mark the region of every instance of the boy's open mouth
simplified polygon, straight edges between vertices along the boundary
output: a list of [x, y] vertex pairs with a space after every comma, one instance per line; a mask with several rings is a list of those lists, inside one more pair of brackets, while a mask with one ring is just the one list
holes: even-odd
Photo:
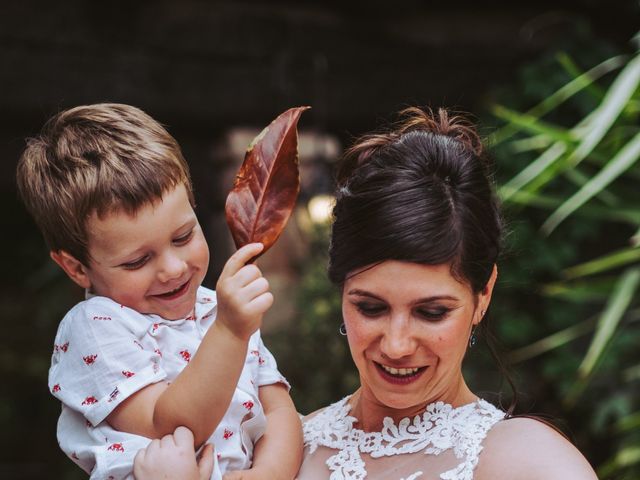
[[190, 282], [187, 279], [187, 281], [175, 289], [171, 291], [161, 294], [153, 295], [155, 296], [164, 299], [171, 299], [176, 298], [180, 296], [184, 293], [185, 293], [187, 289]]

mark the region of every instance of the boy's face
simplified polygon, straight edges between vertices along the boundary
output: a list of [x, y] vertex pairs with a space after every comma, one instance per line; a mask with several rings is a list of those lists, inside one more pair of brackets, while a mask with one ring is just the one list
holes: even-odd
[[86, 272], [93, 293], [110, 298], [141, 313], [158, 315], [169, 320], [181, 319], [189, 315], [194, 308], [197, 290], [206, 275], [209, 259], [209, 250], [196, 216], [190, 204], [185, 186], [180, 185], [166, 193], [158, 202], [141, 207], [133, 217], [124, 212], [111, 213], [101, 220], [94, 214], [87, 223], [90, 260]]

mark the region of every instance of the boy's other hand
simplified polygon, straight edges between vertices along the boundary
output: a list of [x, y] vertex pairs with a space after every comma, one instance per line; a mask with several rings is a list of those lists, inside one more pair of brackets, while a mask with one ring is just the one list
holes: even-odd
[[237, 337], [245, 341], [260, 328], [263, 315], [271, 306], [273, 302], [273, 296], [269, 290], [269, 284], [256, 265], [246, 263], [263, 250], [263, 245], [259, 243], [252, 243], [241, 248], [231, 256], [225, 265], [216, 286], [216, 291], [218, 303], [218, 312], [216, 322], [220, 322], [232, 333]]
[[176, 428], [174, 434], [164, 436], [161, 440], [155, 439], [144, 449], [139, 450], [134, 460], [134, 475], [136, 480], [156, 480], [161, 478], [168, 480], [208, 480], [211, 476], [214, 464], [213, 455], [213, 445], [207, 444], [203, 449], [199, 460], [197, 462], [194, 447], [194, 437], [190, 430], [183, 426]]

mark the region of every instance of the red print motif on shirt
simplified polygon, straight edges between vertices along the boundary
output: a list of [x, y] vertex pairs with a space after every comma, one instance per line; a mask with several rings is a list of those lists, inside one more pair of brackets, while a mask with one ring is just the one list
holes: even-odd
[[243, 403], [243, 405], [247, 410], [251, 410], [253, 408], [254, 404], [252, 401], [247, 401]]
[[213, 301], [211, 297], [204, 297], [202, 298], [203, 302], [205, 302], [209, 303]]
[[93, 396], [89, 396], [85, 398], [85, 399], [82, 403], [82, 405], [91, 405], [96, 403], [99, 401]]
[[112, 402], [113, 401], [118, 397], [120, 393], [118, 388], [116, 387], [111, 393], [108, 402]]
[[92, 320], [109, 321], [113, 319], [109, 316], [99, 316], [98, 315], [91, 317], [94, 319]]
[[52, 393], [55, 393], [60, 391], [60, 389], [61, 389], [59, 384], [55, 384], [52, 388]]
[[159, 323], [154, 323], [152, 327], [152, 333], [155, 333], [159, 326]]
[[123, 369], [122, 373], [125, 377], [129, 378], [135, 375], [135, 373], [130, 371], [124, 370]]
[[94, 363], [98, 355], [97, 354], [94, 354], [86, 356], [83, 357], [83, 362], [84, 360], [85, 364], [90, 365]]
[[226, 440], [228, 440], [233, 434], [233, 432], [231, 430], [227, 429], [225, 429], [223, 434], [223, 438]]
[[155, 350], [154, 348], [154, 351], [157, 355], [161, 357], [163, 356], [161, 351], [160, 350], [156, 348]]
[[263, 357], [259, 356], [259, 357], [258, 361], [260, 366], [263, 366], [265, 363], [265, 361]]
[[251, 350], [251, 352], [250, 353], [255, 356], [258, 356], [259, 358], [259, 351], [257, 350]]
[[202, 319], [204, 320], [209, 318], [213, 316], [213, 312], [210, 312], [208, 313], [204, 315], [203, 315]]
[[56, 346], [56, 351], [59, 347], [59, 351], [60, 350], [64, 352], [67, 352], [69, 344], [69, 342], [68, 341], [63, 344], [59, 346]]
[[123, 446], [122, 443], [112, 443], [108, 448], [109, 452], [110, 451], [124, 452], [125, 451]]
[[187, 350], [183, 350], [179, 352], [182, 358], [187, 362], [189, 362], [191, 358], [191, 355], [189, 351]]

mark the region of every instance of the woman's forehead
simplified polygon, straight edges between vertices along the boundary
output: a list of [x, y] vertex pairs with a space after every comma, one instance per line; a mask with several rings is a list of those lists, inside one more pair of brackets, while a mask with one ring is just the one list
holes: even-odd
[[431, 297], [436, 296], [462, 296], [471, 294], [471, 288], [468, 283], [459, 281], [452, 273], [450, 264], [429, 265], [411, 262], [388, 260], [383, 262], [358, 269], [348, 275], [343, 287], [343, 294], [347, 295], [352, 294], [366, 292], [376, 295], [398, 295]]

